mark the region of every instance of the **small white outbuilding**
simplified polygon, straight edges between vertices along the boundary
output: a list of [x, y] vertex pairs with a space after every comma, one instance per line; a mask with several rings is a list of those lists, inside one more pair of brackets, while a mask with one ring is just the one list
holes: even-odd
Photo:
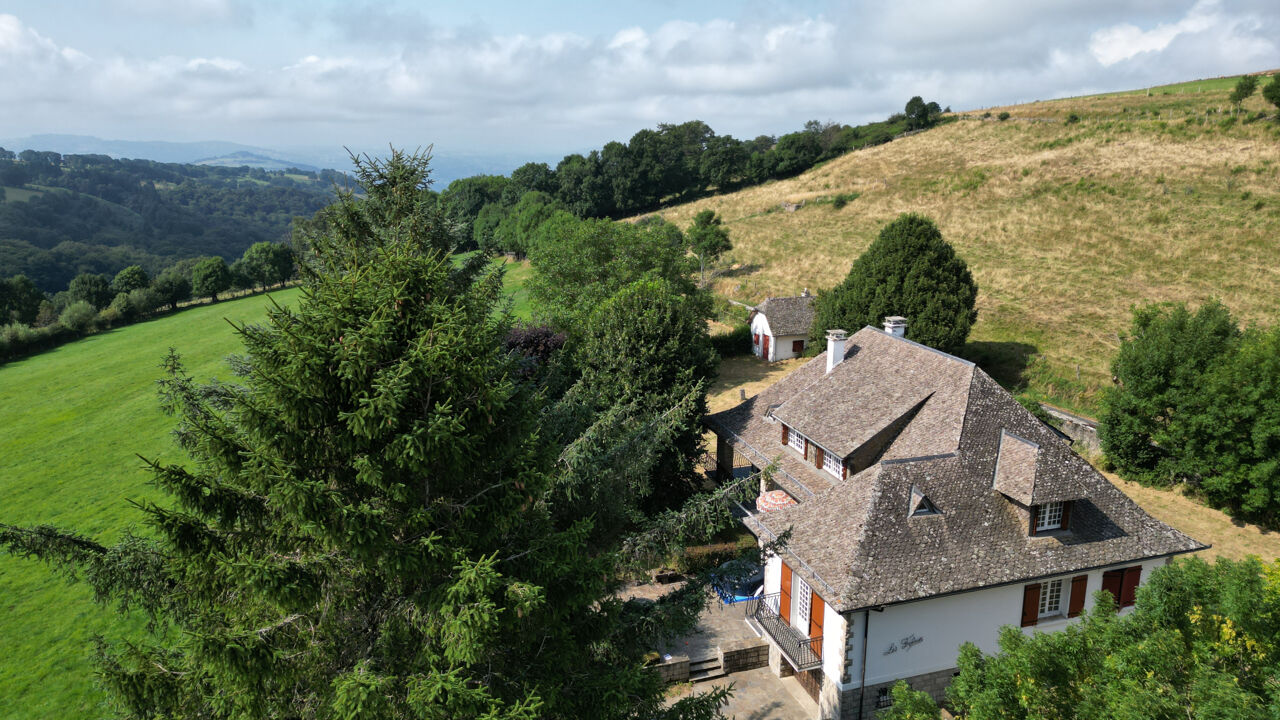
[[814, 298], [806, 289], [799, 297], [769, 297], [753, 311], [750, 319], [753, 353], [758, 357], [769, 362], [800, 356], [805, 349], [814, 315], [812, 304]]

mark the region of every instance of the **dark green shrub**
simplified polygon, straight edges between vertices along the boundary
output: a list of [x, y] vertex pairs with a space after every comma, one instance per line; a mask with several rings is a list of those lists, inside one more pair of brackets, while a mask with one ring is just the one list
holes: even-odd
[[1074, 124], [1080, 122], [1081, 118], [1076, 112], [1072, 112], [1067, 115], [1065, 122], [1068, 124]]
[[84, 300], [78, 300], [67, 307], [60, 315], [59, 322], [68, 329], [78, 333], [86, 332], [91, 329], [97, 317], [97, 313], [92, 304]]
[[999, 121], [1007, 121], [1010, 117], [1010, 113], [1006, 111], [1002, 111], [997, 117]]
[[751, 333], [750, 326], [746, 324], [738, 324], [728, 333], [712, 335], [711, 340], [712, 346], [721, 358], [745, 355], [751, 352]]

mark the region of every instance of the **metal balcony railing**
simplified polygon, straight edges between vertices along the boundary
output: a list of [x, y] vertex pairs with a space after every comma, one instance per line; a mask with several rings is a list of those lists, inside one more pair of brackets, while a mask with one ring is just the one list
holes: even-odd
[[780, 593], [773, 593], [749, 600], [745, 605], [745, 611], [748, 617], [753, 619], [772, 639], [795, 670], [801, 672], [821, 667], [822, 636], [809, 638], [791, 626], [779, 612]]

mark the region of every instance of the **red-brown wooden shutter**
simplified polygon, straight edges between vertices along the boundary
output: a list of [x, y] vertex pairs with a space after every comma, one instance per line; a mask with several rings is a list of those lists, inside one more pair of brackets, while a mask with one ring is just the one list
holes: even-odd
[[1070, 527], [1070, 521], [1072, 505], [1072, 501], [1065, 501], [1062, 505], [1062, 515], [1060, 528], [1067, 531]]
[[1036, 530], [1038, 510], [1038, 505], [1030, 505], [1029, 508], [1030, 514], [1029, 529], [1029, 533], [1032, 537], [1036, 535]]
[[756, 334], [753, 334], [753, 345], [758, 346], [760, 341], [759, 338], [760, 337], [758, 333], [754, 333]]
[[779, 614], [788, 624], [790, 621], [792, 582], [792, 570], [783, 562], [782, 567], [779, 604]]
[[792, 344], [792, 352], [795, 354], [802, 354], [804, 347], [804, 340], [795, 340]]
[[789, 444], [789, 427], [784, 424], [782, 426], [782, 444], [785, 446]]
[[1068, 617], [1073, 618], [1079, 616], [1083, 609], [1087, 592], [1088, 575], [1081, 575], [1073, 578], [1071, 582], [1071, 593], [1068, 608]]
[[1112, 594], [1118, 609], [1120, 606], [1121, 589], [1124, 571], [1119, 570], [1104, 571], [1102, 583], [1102, 589]]
[[847, 479], [848, 473], [848, 467], [847, 462], [841, 462], [841, 479]]
[[[816, 592], [811, 592], [811, 598], [809, 638], [819, 638], [823, 637], [824, 608], [824, 602]], [[817, 642], [812, 646], [815, 653], [821, 658], [822, 654], [821, 642]]]
[[814, 458], [815, 467], [820, 470], [823, 468], [823, 458], [824, 452], [822, 448], [815, 445], [815, 449]]
[[1140, 582], [1141, 570], [1141, 566], [1127, 568], [1123, 571], [1123, 575], [1120, 596], [1120, 607], [1127, 607], [1132, 606], [1135, 602], [1136, 590]]
[[804, 440], [804, 451], [803, 453], [805, 458], [808, 459], [810, 456], [810, 447], [811, 445], [807, 437]]
[[1035, 626], [1038, 621], [1040, 590], [1041, 586], [1037, 583], [1025, 586], [1021, 622], [1021, 627]]

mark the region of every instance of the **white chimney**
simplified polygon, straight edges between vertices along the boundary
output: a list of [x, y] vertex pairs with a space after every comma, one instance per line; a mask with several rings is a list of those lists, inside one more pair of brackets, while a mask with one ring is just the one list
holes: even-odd
[[884, 329], [886, 333], [892, 336], [901, 338], [905, 337], [905, 333], [907, 326], [907, 322], [906, 318], [898, 316], [888, 316], [884, 318]]
[[840, 329], [833, 329], [828, 332], [827, 337], [827, 368], [826, 372], [830, 374], [834, 367], [842, 362], [845, 356], [846, 349], [847, 331]]

